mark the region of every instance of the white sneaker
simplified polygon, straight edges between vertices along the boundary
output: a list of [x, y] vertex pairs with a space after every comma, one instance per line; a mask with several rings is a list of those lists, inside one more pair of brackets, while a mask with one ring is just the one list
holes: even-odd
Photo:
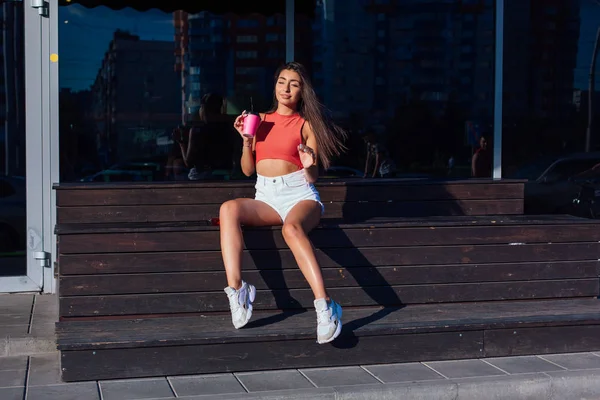
[[241, 328], [248, 323], [252, 315], [253, 308], [252, 303], [255, 299], [256, 295], [256, 289], [254, 286], [242, 281], [242, 287], [238, 290], [234, 289], [230, 287], [226, 287], [224, 290], [229, 299], [233, 325], [237, 329]]
[[342, 327], [342, 307], [331, 299], [329, 303], [324, 299], [318, 299], [313, 302], [316, 310], [318, 323], [317, 328], [317, 343], [321, 344], [328, 343], [332, 341], [340, 335]]

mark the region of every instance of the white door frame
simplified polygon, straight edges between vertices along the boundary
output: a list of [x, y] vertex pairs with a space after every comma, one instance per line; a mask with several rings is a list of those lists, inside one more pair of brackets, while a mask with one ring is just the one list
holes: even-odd
[[494, 75], [494, 114], [493, 137], [493, 179], [502, 179], [502, 142], [503, 120], [503, 73], [504, 37], [504, 0], [495, 0], [495, 66]]
[[59, 182], [59, 70], [58, 35], [58, 0], [49, 0], [49, 12], [48, 17], [42, 19], [42, 37], [47, 39], [42, 41], [42, 82], [43, 100], [46, 105], [43, 109], [45, 122], [44, 127], [43, 142], [45, 162], [43, 166], [44, 208], [43, 220], [44, 228], [44, 252], [50, 256], [48, 268], [44, 268], [44, 279], [43, 292], [48, 293], [56, 293], [57, 281], [55, 277], [57, 256], [57, 238], [54, 232], [56, 221], [56, 192], [52, 188], [54, 184]]
[[29, 1], [13, 3], [15, 7], [22, 5], [24, 16], [24, 47], [25, 65], [24, 71], [25, 87], [25, 119], [26, 171], [27, 233], [26, 244], [27, 274], [22, 276], [0, 277], [0, 293], [29, 292], [41, 292], [44, 287], [44, 279], [48, 269], [44, 265], [52, 265], [46, 257], [50, 248], [52, 235], [48, 236], [44, 217], [48, 209], [50, 189], [44, 179], [45, 169], [49, 169], [50, 153], [47, 140], [49, 127], [48, 99], [47, 90], [48, 64], [48, 58], [44, 58], [44, 49], [48, 40], [48, 18], [40, 15], [40, 9], [32, 7]]

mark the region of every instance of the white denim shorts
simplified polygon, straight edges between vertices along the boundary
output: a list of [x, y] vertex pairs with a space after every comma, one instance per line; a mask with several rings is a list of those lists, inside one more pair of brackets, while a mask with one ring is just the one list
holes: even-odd
[[274, 177], [257, 176], [255, 199], [269, 205], [278, 213], [281, 218], [282, 222], [285, 222], [286, 217], [293, 207], [301, 201], [310, 200], [317, 202], [321, 207], [322, 215], [324, 211], [324, 206], [320, 199], [319, 194], [314, 185], [307, 181], [303, 169], [286, 175]]

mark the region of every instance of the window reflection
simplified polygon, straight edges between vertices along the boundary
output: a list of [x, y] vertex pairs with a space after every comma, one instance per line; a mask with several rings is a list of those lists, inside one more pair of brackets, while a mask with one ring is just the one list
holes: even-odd
[[599, 100], [597, 89], [590, 95], [588, 80], [600, 14], [600, 4], [591, 0], [572, 1], [556, 0], [541, 2], [506, 1], [505, 23], [512, 28], [505, 30], [504, 56], [503, 167], [505, 176], [527, 179], [525, 205], [527, 213], [568, 213], [585, 216], [590, 216], [590, 202], [594, 196], [578, 206], [576, 200], [585, 185], [598, 189], [600, 166], [600, 158], [597, 123], [591, 132], [590, 152], [586, 152], [586, 132], [588, 125], [589, 97], [593, 102], [592, 114], [598, 122]]
[[[219, 179], [242, 179], [238, 164], [240, 143], [223, 130], [223, 143], [210, 145], [227, 147], [220, 154], [232, 154], [231, 169], [209, 166], [220, 173], [197, 173], [184, 159], [178, 139], [197, 122], [203, 96], [213, 94], [224, 98], [224, 118], [230, 121], [243, 110], [265, 111], [271, 106], [274, 71], [285, 59], [285, 15], [188, 13], [182, 10], [169, 14], [156, 10], [141, 12], [130, 9], [86, 8], [76, 4], [60, 8], [60, 43], [63, 54], [61, 69], [61, 152], [65, 159], [61, 173], [62, 181], [162, 180]], [[489, 0], [451, 1], [377, 1], [355, 0], [318, 2], [313, 16], [295, 15], [295, 59], [309, 67], [314, 86], [336, 120], [349, 131], [348, 151], [333, 163], [338, 168], [323, 172], [327, 178], [398, 177], [472, 177], [473, 156], [479, 148], [482, 136], [488, 135], [490, 152], [493, 147], [494, 58], [495, 54], [494, 2]], [[134, 168], [134, 163], [156, 164], [156, 170], [143, 174]]]
[[0, 20], [4, 32], [0, 37], [0, 226], [0, 276], [13, 276], [26, 275], [26, 186], [25, 148], [26, 144], [25, 119], [25, 86], [24, 63], [24, 16], [22, 3], [5, 3], [0, 5]]

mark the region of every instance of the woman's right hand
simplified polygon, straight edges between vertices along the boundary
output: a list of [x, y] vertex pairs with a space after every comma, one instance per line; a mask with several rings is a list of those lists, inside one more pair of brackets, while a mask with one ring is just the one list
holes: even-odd
[[246, 110], [244, 110], [241, 115], [240, 115], [235, 119], [234, 123], [234, 127], [242, 137], [242, 138], [246, 139], [243, 135], [243, 123], [244, 119], [247, 114]]

